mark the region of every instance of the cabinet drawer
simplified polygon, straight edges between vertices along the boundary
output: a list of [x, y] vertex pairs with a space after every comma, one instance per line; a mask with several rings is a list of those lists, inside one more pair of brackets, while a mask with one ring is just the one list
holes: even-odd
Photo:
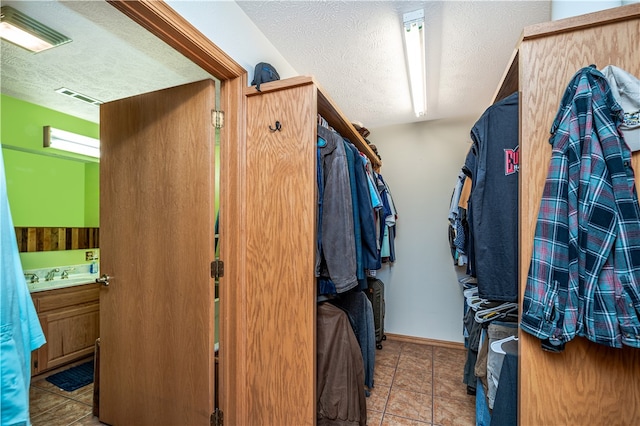
[[99, 300], [100, 290], [100, 284], [89, 284], [79, 286], [33, 293], [32, 296], [37, 312], [40, 313], [70, 306], [79, 305]]

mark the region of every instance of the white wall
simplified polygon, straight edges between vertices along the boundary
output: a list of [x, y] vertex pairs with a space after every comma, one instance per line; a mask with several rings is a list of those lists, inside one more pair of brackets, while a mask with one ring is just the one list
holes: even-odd
[[[447, 227], [447, 215], [451, 193], [470, 144], [469, 132], [477, 118], [471, 118], [467, 121], [435, 121], [373, 129], [368, 139], [376, 144], [383, 160], [383, 175], [390, 187], [399, 212], [398, 231], [396, 242], [397, 260], [393, 266], [384, 266], [379, 275], [386, 285], [386, 309], [385, 330], [390, 333], [448, 341], [462, 342], [462, 318], [463, 300], [448, 246]], [[248, 78], [251, 83], [255, 64], [264, 61], [274, 65], [283, 79], [298, 75], [234, 1], [167, 0], [168, 4], [249, 72]]]
[[551, 2], [552, 8], [551, 19], [556, 20], [580, 15], [598, 11], [640, 2], [640, 0], [556, 0], [552, 0]]
[[167, 4], [187, 20], [241, 66], [248, 71], [248, 83], [250, 84], [253, 78], [255, 64], [261, 62], [268, 62], [274, 66], [282, 79], [299, 75], [235, 2], [230, 0], [203, 1], [199, 0], [166, 0]]
[[382, 175], [389, 186], [398, 212], [396, 243], [397, 261], [391, 266], [384, 266], [377, 276], [385, 283], [386, 315], [384, 332], [447, 341], [462, 342], [463, 295], [457, 279], [448, 243], [448, 212], [451, 195], [471, 142], [469, 133], [478, 117], [466, 120], [446, 121], [442, 120], [372, 129], [368, 139], [375, 144], [382, 158]]

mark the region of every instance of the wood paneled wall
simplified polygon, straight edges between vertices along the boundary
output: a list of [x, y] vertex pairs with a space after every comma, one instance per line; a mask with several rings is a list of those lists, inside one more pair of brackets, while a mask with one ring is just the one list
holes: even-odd
[[89, 249], [99, 248], [99, 228], [76, 228], [54, 227], [15, 227], [18, 248], [19, 252], [34, 252], [64, 250]]
[[[573, 75], [581, 68], [594, 63], [600, 70], [610, 63], [640, 77], [640, 4], [628, 6], [526, 29], [519, 50], [519, 84], [521, 93], [520, 186], [520, 286], [522, 299], [532, 252], [532, 245], [540, 202], [551, 155], [549, 132], [565, 89]], [[521, 426], [538, 425], [602, 425], [607, 424], [640, 425], [640, 349], [629, 348], [615, 349], [593, 343], [583, 338], [577, 338], [567, 344], [564, 352], [557, 354], [542, 351], [539, 340], [525, 333], [520, 333], [519, 398], [519, 422]], [[636, 185], [640, 184], [640, 152], [633, 155], [633, 165], [636, 175]]]

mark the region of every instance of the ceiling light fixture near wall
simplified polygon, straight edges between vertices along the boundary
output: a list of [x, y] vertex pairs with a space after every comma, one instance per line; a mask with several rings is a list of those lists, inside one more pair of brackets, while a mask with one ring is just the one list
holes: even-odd
[[33, 52], [39, 52], [70, 42], [71, 39], [37, 21], [9, 6], [2, 6], [0, 9], [0, 38]]
[[403, 31], [405, 43], [405, 53], [409, 74], [409, 80], [414, 110], [416, 117], [424, 116], [426, 112], [426, 82], [425, 59], [425, 47], [424, 10], [421, 9], [403, 14]]
[[65, 131], [48, 126], [44, 126], [44, 135], [43, 146], [46, 148], [52, 148], [78, 154], [99, 158], [100, 156], [100, 141], [97, 139], [88, 137]]

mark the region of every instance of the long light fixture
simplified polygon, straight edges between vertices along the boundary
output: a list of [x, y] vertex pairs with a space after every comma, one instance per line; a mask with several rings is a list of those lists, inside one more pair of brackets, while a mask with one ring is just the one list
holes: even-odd
[[2, 6], [0, 9], [0, 38], [4, 39], [23, 48], [36, 53], [70, 42], [71, 39], [37, 21], [9, 6]]
[[48, 126], [44, 126], [44, 133], [43, 146], [46, 148], [52, 148], [78, 154], [99, 158], [100, 156], [100, 140], [80, 135]]
[[426, 112], [426, 86], [425, 57], [424, 10], [422, 9], [403, 14], [403, 29], [405, 44], [405, 53], [409, 74], [409, 79], [414, 110], [416, 117], [424, 116]]

